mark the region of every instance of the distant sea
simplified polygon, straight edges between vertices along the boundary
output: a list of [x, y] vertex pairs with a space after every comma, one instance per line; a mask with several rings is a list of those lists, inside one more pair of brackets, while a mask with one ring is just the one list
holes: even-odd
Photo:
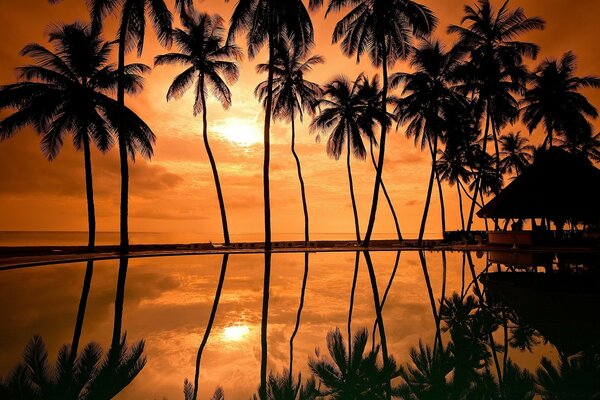
[[[0, 246], [74, 246], [87, 244], [87, 231], [0, 231]], [[222, 242], [222, 236], [218, 234], [197, 233], [189, 232], [130, 232], [130, 244], [164, 244], [213, 242], [218, 243]], [[352, 233], [315, 233], [311, 235], [311, 240], [354, 240], [356, 236]], [[119, 232], [96, 232], [96, 245], [113, 245], [119, 243]], [[231, 240], [235, 242], [242, 242], [263, 241], [263, 233], [250, 233], [248, 234], [231, 235]], [[277, 241], [296, 240], [303, 240], [303, 233], [286, 233], [274, 234], [273, 240]], [[374, 234], [372, 239], [392, 239], [396, 238], [396, 233], [386, 233], [382, 234]], [[428, 234], [425, 239], [433, 239], [441, 237], [439, 233]], [[418, 233], [402, 233], [407, 238], [415, 238]]]

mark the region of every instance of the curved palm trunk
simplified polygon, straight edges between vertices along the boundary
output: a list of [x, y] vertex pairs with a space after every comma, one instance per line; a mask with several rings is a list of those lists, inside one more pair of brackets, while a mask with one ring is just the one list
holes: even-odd
[[[473, 217], [476, 201], [480, 188], [482, 171], [480, 171], [478, 175], [473, 196], [466, 230], [470, 233], [472, 223], [473, 221]], [[490, 118], [489, 109], [488, 107], [488, 112], [486, 116], [486, 122], [484, 135], [483, 142], [483, 153], [485, 154], [486, 150], [488, 134], [489, 134], [490, 122]]]
[[436, 174], [435, 176], [437, 184], [440, 201], [441, 224], [442, 228], [443, 238], [446, 232], [446, 223], [445, 208], [443, 195], [443, 191], [439, 174], [436, 168]]
[[461, 220], [461, 226], [463, 232], [465, 229], [465, 221], [464, 216], [463, 203], [461, 189], [458, 183], [457, 184], [457, 188], [459, 203], [460, 216]]
[[292, 380], [293, 374], [293, 364], [294, 344], [294, 340], [296, 336], [300, 326], [301, 314], [303, 309], [305, 296], [306, 287], [309, 271], [309, 253], [305, 251], [304, 258], [304, 272], [302, 284], [300, 300], [298, 309], [297, 313], [295, 326], [289, 342], [290, 351], [289, 374], [290, 381]]
[[[382, 183], [382, 177], [385, 155], [385, 149], [387, 133], [387, 123], [382, 123], [381, 129], [379, 159], [377, 165], [377, 170], [374, 187], [373, 196], [368, 226], [363, 243], [364, 247], [369, 245], [375, 221], [378, 204], [379, 192], [380, 186]], [[387, 101], [388, 81], [387, 58], [387, 51], [385, 39], [386, 38], [380, 39], [383, 54], [382, 69], [382, 106], [382, 115], [387, 115]]]
[[119, 261], [119, 265], [117, 285], [115, 301], [115, 307], [113, 331], [111, 343], [111, 349], [118, 349], [120, 346], [120, 341], [122, 333], [122, 325], [126, 279], [128, 267], [128, 258], [122, 257]]
[[198, 391], [201, 360], [203, 352], [209, 338], [216, 315], [226, 274], [229, 254], [225, 253], [223, 256], [221, 270], [211, 312], [209, 317], [206, 329], [204, 333], [203, 338], [199, 347], [196, 359], [196, 365], [194, 381], [194, 388], [193, 395], [191, 400], [196, 400]]
[[435, 355], [438, 343], [441, 345], [441, 341], [440, 318], [438, 313], [431, 283], [426, 262], [425, 256], [423, 252], [419, 250], [419, 256], [423, 272], [431, 306], [435, 324], [436, 328], [436, 332], [434, 340], [434, 347], [433, 352]]
[[[400, 259], [401, 251], [398, 251], [396, 257], [393, 269], [388, 282], [381, 301], [381, 307], [382, 311], [387, 299], [388, 294], [391, 287], [396, 274]], [[374, 323], [372, 330], [372, 351], [374, 351], [375, 343], [375, 336], [377, 328], [377, 319]]]
[[271, 266], [271, 251], [265, 251], [265, 264], [263, 284], [263, 296], [261, 320], [261, 362], [260, 379], [259, 396], [261, 400], [267, 400], [267, 366], [268, 354], [267, 331], [268, 319], [269, 297]]
[[224, 242], [225, 245], [230, 245], [230, 239], [228, 227], [227, 218], [224, 200], [217, 168], [216, 163], [211, 150], [208, 139], [207, 122], [207, 111], [205, 95], [204, 74], [200, 74], [200, 86], [203, 120], [203, 139], [205, 147], [211, 167], [217, 193], [221, 216], [223, 230]]
[[360, 232], [358, 215], [357, 206], [355, 198], [353, 182], [351, 168], [351, 162], [350, 139], [350, 130], [348, 130], [347, 145], [347, 169], [349, 182], [349, 186], [354, 218], [356, 237], [357, 243], [360, 243]]
[[[363, 253], [367, 264], [373, 295], [374, 304], [380, 336], [383, 360], [383, 364], [386, 368], [389, 364], [389, 357], [384, 322], [382, 314], [382, 310], [375, 273], [370, 255], [368, 251], [364, 251]], [[387, 383], [386, 398], [391, 400], [391, 386], [389, 380]]]
[[355, 257], [355, 262], [353, 278], [351, 291], [347, 323], [348, 343], [348, 348], [349, 360], [353, 356], [351, 355], [352, 349], [352, 328], [351, 330], [352, 322], [352, 318], [355, 292], [356, 288], [359, 269], [359, 252], [356, 252]]
[[[433, 183], [436, 173], [436, 165], [435, 158], [432, 159], [432, 164], [428, 187], [427, 195], [424, 209], [421, 223], [419, 232], [418, 241], [420, 243], [422, 242], [425, 230], [429, 208], [430, 206], [431, 196], [433, 187]], [[437, 139], [433, 145], [434, 152], [432, 152], [434, 155], [437, 148]]]
[[83, 140], [85, 175], [88, 221], [88, 250], [93, 251], [95, 246], [96, 228], [95, 208], [94, 204], [93, 181], [92, 175], [91, 154], [89, 140], [89, 138], [86, 131], [82, 136]]
[[[398, 220], [394, 207], [385, 185], [382, 178], [381, 182], [381, 186], [385, 197], [393, 217], [398, 238], [399, 241], [403, 241], [403, 240]], [[377, 169], [377, 164], [374, 156], [373, 147], [373, 142], [371, 139], [370, 144], [370, 152], [372, 163], [376, 171]]]
[[87, 263], [82, 289], [82, 293], [80, 298], [74, 331], [71, 345], [70, 356], [70, 360], [69, 364], [73, 365], [77, 356], [78, 349], [81, 336], [88, 299], [93, 275], [93, 260], [88, 260]]
[[[120, 251], [123, 255], [129, 252], [128, 221], [128, 204], [129, 176], [127, 142], [125, 136], [126, 127], [122, 121], [119, 121], [118, 143], [119, 151], [121, 181], [120, 204]], [[132, 2], [126, 2], [123, 11], [123, 15], [124, 19], [121, 23], [119, 30], [118, 49], [118, 68], [117, 73], [118, 77], [117, 96], [117, 101], [120, 107], [125, 108], [125, 84], [124, 75], [126, 43], [127, 30], [128, 26], [125, 16], [129, 14], [129, 4]]]
[[[292, 131], [291, 146], [291, 151], [296, 162], [297, 172], [301, 190], [301, 195], [303, 208], [304, 218], [304, 235], [306, 244], [308, 244], [310, 240], [309, 237], [309, 219], [305, 188], [304, 180], [303, 180], [300, 160], [295, 150], [295, 119], [294, 110], [292, 106], [291, 115], [291, 127]], [[290, 376], [291, 374], [291, 367], [290, 369]]]

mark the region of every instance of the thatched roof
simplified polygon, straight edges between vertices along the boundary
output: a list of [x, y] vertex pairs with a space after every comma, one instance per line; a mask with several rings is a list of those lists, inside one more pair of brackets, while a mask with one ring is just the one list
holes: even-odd
[[533, 164], [483, 207], [477, 214], [480, 218], [547, 218], [551, 220], [569, 220], [586, 221], [597, 223], [600, 219], [600, 171], [587, 161], [558, 148], [555, 148], [538, 153]]

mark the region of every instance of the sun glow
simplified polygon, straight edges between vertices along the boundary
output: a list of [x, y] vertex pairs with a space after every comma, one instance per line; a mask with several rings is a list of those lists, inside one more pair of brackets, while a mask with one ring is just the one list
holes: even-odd
[[244, 325], [236, 325], [232, 326], [224, 327], [223, 333], [223, 337], [226, 341], [230, 341], [237, 342], [242, 340], [249, 332], [248, 326]]
[[262, 142], [262, 135], [255, 121], [249, 118], [244, 118], [232, 117], [216, 121], [212, 126], [212, 130], [218, 133], [223, 138], [232, 143], [240, 146], [247, 147]]

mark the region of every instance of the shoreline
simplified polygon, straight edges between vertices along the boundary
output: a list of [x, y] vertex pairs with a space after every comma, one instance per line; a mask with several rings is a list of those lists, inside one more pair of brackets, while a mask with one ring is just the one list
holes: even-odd
[[[130, 252], [126, 255], [119, 254], [119, 245], [108, 245], [96, 246], [95, 251], [90, 252], [86, 246], [10, 246], [0, 247], [0, 271], [37, 266], [84, 262], [90, 260], [98, 261], [118, 259], [123, 257], [130, 258], [143, 258], [177, 256], [223, 254], [261, 254], [265, 252], [264, 242], [239, 242], [226, 246], [221, 244], [205, 243], [175, 244], [152, 244], [130, 245]], [[406, 240], [402, 242], [395, 240], [372, 240], [369, 247], [360, 246], [354, 241], [336, 240], [338, 241], [312, 241], [307, 244], [303, 241], [282, 241], [272, 242], [271, 253], [338, 252], [378, 251], [457, 251], [489, 252], [494, 251], [512, 253], [569, 253], [600, 254], [600, 247], [542, 247], [516, 248], [475, 244], [462, 242], [445, 242], [441, 240], [425, 240], [420, 244], [415, 240]]]

